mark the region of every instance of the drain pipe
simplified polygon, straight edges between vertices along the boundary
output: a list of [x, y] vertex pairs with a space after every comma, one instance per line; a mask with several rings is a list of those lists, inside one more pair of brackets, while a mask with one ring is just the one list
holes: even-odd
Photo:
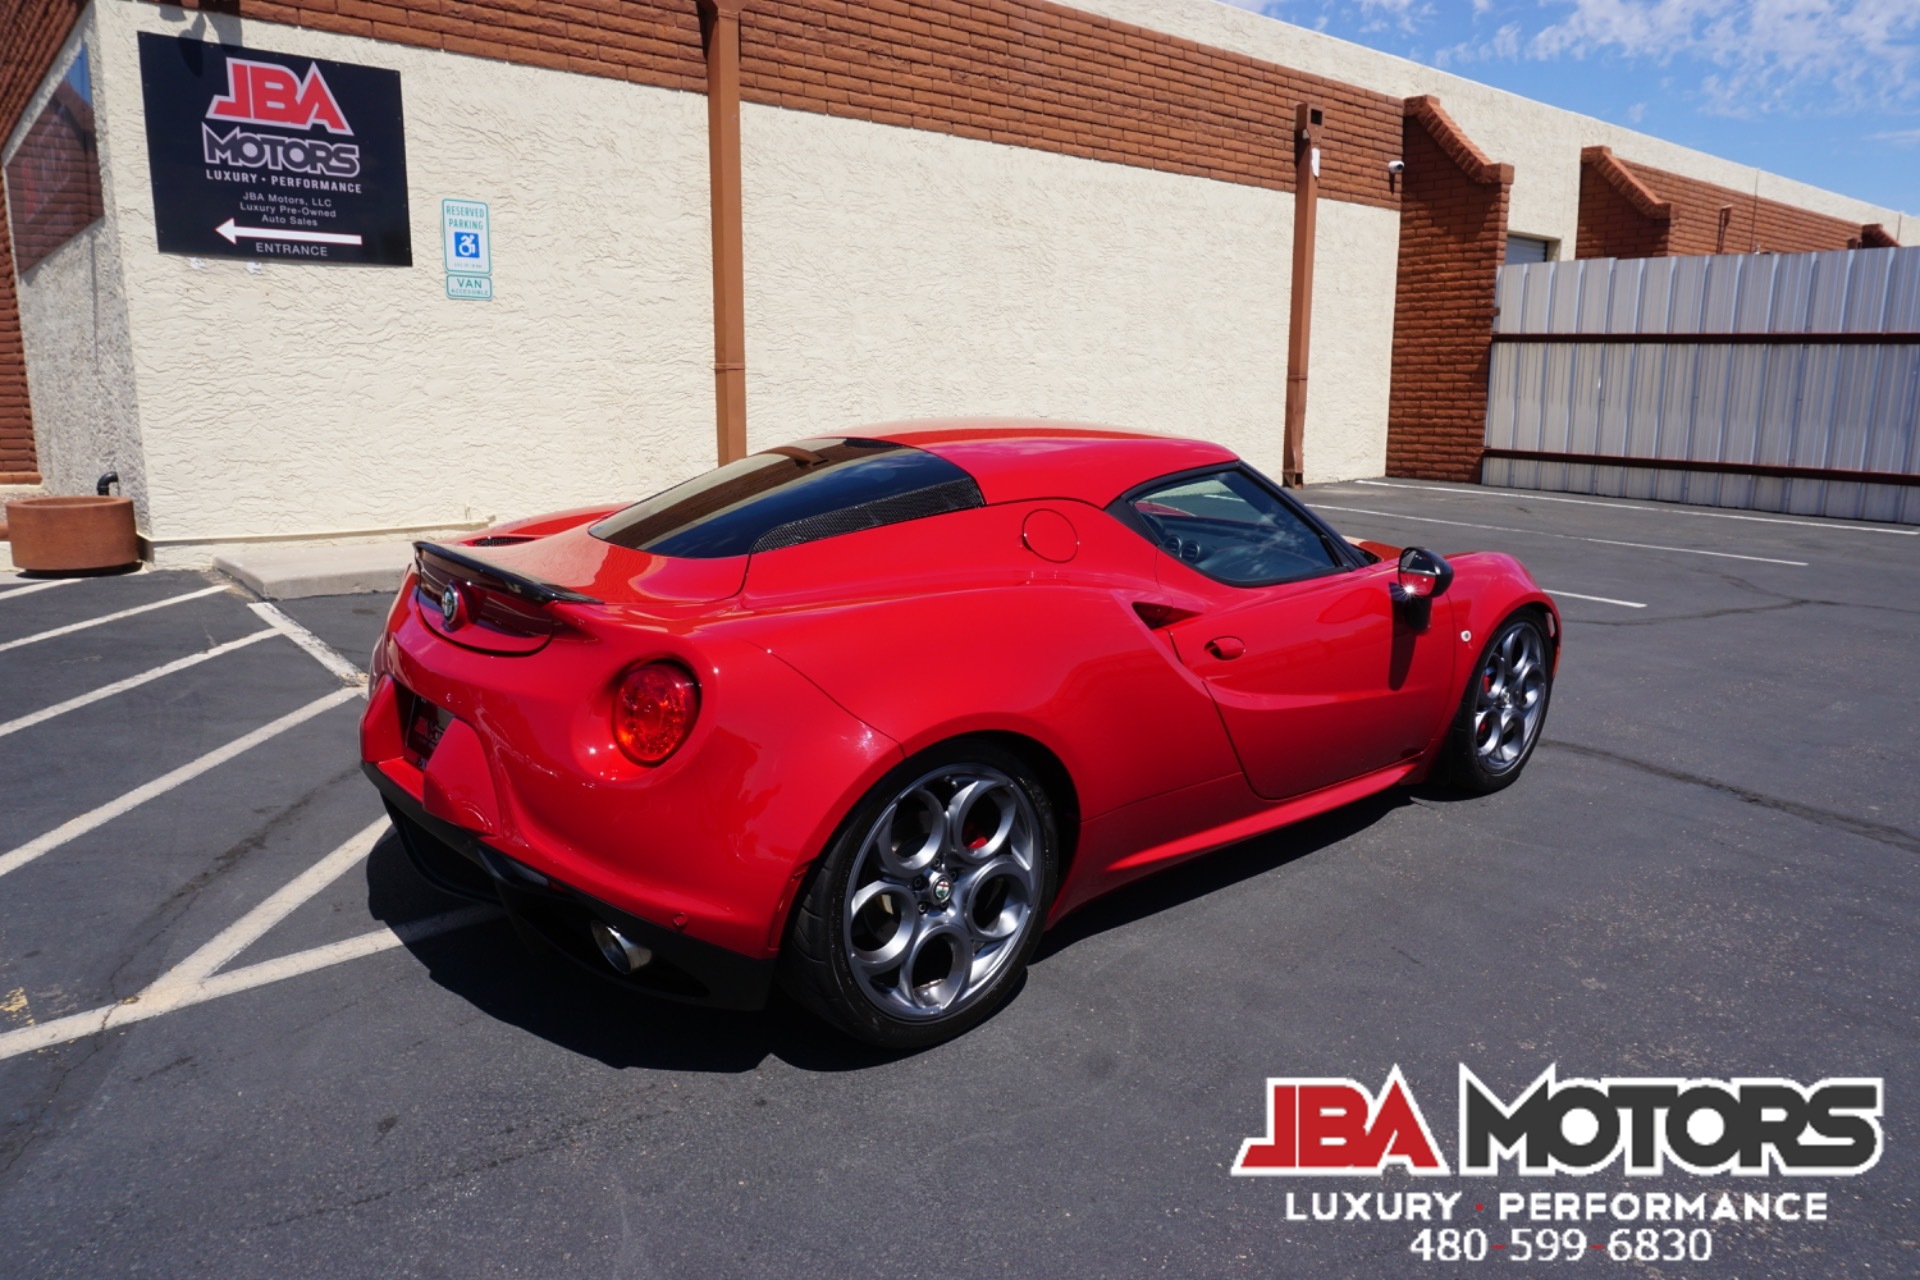
[[1295, 191], [1282, 483], [1297, 489], [1304, 483], [1303, 443], [1307, 396], [1320, 155], [1319, 140], [1324, 117], [1321, 110], [1308, 103], [1299, 104], [1295, 113]]
[[740, 135], [740, 50], [739, 17], [745, 0], [699, 0], [707, 68], [715, 353], [717, 452], [721, 466], [746, 456], [744, 285]]

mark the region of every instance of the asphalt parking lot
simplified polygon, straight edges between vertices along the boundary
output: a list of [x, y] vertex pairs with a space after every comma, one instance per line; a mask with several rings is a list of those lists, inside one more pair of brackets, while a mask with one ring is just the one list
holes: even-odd
[[[1262, 1133], [1264, 1078], [1349, 1075], [1373, 1088], [1398, 1063], [1449, 1149], [1458, 1064], [1512, 1097], [1552, 1063], [1562, 1076], [1885, 1077], [1885, 1154], [1861, 1177], [1789, 1180], [1831, 1196], [1827, 1223], [1715, 1223], [1711, 1262], [1587, 1262], [1622, 1275], [1831, 1277], [1920, 1275], [1915, 1099], [1920, 1096], [1920, 785], [1920, 540], [1911, 529], [1382, 481], [1317, 487], [1306, 495], [1343, 532], [1390, 542], [1514, 551], [1561, 600], [1566, 651], [1542, 748], [1517, 786], [1483, 800], [1399, 792], [1220, 853], [1093, 905], [1055, 930], [1015, 1002], [972, 1035], [930, 1052], [890, 1057], [851, 1046], [786, 1006], [742, 1016], [653, 1004], [525, 955], [504, 921], [426, 887], [401, 856], [357, 767], [353, 673], [288, 637], [305, 630], [358, 665], [378, 632], [385, 599], [335, 596], [286, 604], [287, 626], [197, 574], [150, 573], [43, 587], [0, 577], [0, 1270], [5, 1276], [1353, 1276], [1466, 1274], [1509, 1264], [1421, 1262], [1405, 1223], [1288, 1221], [1285, 1195], [1328, 1188], [1227, 1173], [1242, 1138]], [[1472, 1200], [1541, 1187], [1505, 1177], [1448, 1184]], [[1674, 1173], [1652, 1182], [1675, 1192], [1756, 1187]], [[1552, 1189], [1646, 1190], [1615, 1171]]]

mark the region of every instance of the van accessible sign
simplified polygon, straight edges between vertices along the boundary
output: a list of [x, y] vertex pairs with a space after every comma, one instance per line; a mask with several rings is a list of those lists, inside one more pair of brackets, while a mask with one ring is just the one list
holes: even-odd
[[139, 44], [158, 248], [166, 253], [347, 264], [412, 265], [400, 75], [389, 70], [141, 32]]

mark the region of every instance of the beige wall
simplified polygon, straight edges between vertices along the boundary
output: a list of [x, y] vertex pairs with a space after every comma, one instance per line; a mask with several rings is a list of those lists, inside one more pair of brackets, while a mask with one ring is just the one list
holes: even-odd
[[1571, 257], [1577, 222], [1580, 149], [1592, 145], [1608, 145], [1624, 158], [1818, 212], [1860, 223], [1883, 222], [1890, 230], [1905, 215], [1525, 98], [1381, 52], [1211, 0], [1072, 0], [1074, 7], [1271, 62], [1363, 86], [1395, 96], [1438, 95], [1449, 114], [1493, 160], [1516, 166], [1509, 213], [1512, 232], [1563, 240], [1562, 257]]
[[[161, 540], [378, 528], [501, 517], [652, 491], [711, 465], [713, 446], [705, 104], [700, 97], [203, 14], [103, 0], [94, 75], [110, 172], [109, 215], [118, 225], [146, 452], [151, 533]], [[414, 267], [318, 266], [162, 255], [156, 251], [136, 49], [136, 31], [201, 34], [272, 50], [394, 68], [403, 76]], [[445, 297], [439, 202], [451, 196], [490, 203], [495, 299], [487, 303]]]
[[[52, 489], [79, 492], [107, 465], [118, 465], [149, 533], [181, 564], [232, 535], [281, 537], [460, 523], [648, 493], [707, 468], [714, 452], [705, 99], [687, 94], [121, 0], [101, 0], [87, 19], [108, 217], [21, 282], [36, 421]], [[1219, 439], [1271, 472], [1280, 470], [1293, 198], [1268, 190], [795, 111], [744, 108], [749, 429], [755, 446], [897, 417], [978, 413], [1104, 420]], [[402, 269], [162, 256], [155, 248], [135, 36], [144, 29], [391, 68], [403, 76], [415, 266]], [[1085, 0], [1081, 7], [1398, 95], [1434, 91], [1490, 155], [1516, 164], [1513, 230], [1573, 240], [1580, 145], [1603, 141], [1631, 158], [1738, 187], [1755, 172], [1206, 0]], [[1322, 201], [1306, 458], [1312, 481], [1380, 474], [1383, 464], [1399, 222], [1393, 211]], [[444, 297], [439, 202], [449, 196], [491, 204], [496, 300], [464, 303]], [[1867, 222], [1897, 215], [1761, 175], [1762, 194]]]
[[[35, 404], [45, 442], [56, 490], [91, 485], [101, 423], [114, 423], [143, 524], [169, 564], [198, 563], [224, 540], [450, 525], [650, 492], [711, 466], [714, 448], [704, 98], [213, 15], [101, 0], [91, 40], [108, 220], [25, 282], [22, 311], [36, 343]], [[755, 446], [897, 417], [982, 413], [1101, 420], [1217, 438], [1273, 472], [1280, 467], [1292, 198], [1275, 192], [927, 133], [750, 105], [744, 112], [750, 425]], [[176, 257], [155, 250], [136, 44], [143, 29], [392, 68], [403, 75], [415, 265], [405, 269]], [[1383, 462], [1397, 220], [1390, 211], [1324, 202], [1308, 445], [1310, 478], [1378, 474]], [[492, 212], [495, 300], [468, 303], [445, 298], [438, 208], [443, 197], [486, 200]]]
[[[754, 447], [873, 421], [915, 416], [1024, 415], [1110, 422], [1216, 439], [1277, 474], [1280, 468], [1292, 213], [1291, 195], [936, 134], [749, 105], [742, 113], [749, 425]], [[1321, 385], [1310, 402], [1308, 461], [1314, 479], [1379, 474], [1384, 458], [1387, 360], [1391, 342], [1397, 216], [1389, 211], [1323, 201], [1312, 373]]]

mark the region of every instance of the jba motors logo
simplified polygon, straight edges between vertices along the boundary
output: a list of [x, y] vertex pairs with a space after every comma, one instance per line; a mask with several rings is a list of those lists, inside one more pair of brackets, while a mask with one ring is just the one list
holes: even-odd
[[336, 135], [349, 136], [353, 133], [317, 64], [309, 67], [303, 79], [281, 64], [230, 57], [227, 63], [228, 92], [212, 99], [206, 117], [226, 122], [278, 126], [307, 130], [317, 125]]
[[[1851, 1176], [1874, 1166], [1882, 1149], [1883, 1080], [1833, 1077], [1808, 1085], [1781, 1079], [1558, 1078], [1551, 1066], [1511, 1102], [1504, 1102], [1462, 1064], [1459, 1071], [1457, 1154], [1460, 1174], [1493, 1176], [1507, 1159], [1521, 1175], [1592, 1174], [1623, 1161], [1627, 1175], [1658, 1176], [1670, 1163], [1692, 1174]], [[1267, 1082], [1267, 1135], [1245, 1140], [1231, 1170], [1236, 1175], [1371, 1175], [1397, 1164], [1413, 1175], [1444, 1175], [1450, 1171], [1414, 1096], [1396, 1065], [1376, 1094], [1348, 1079], [1270, 1078]]]
[[[202, 124], [203, 158], [207, 164], [350, 178], [360, 173], [360, 153], [358, 144], [303, 136], [316, 127], [339, 137], [352, 137], [352, 129], [317, 64], [310, 66], [302, 78], [281, 64], [231, 57], [227, 63], [227, 92], [212, 97], [204, 117], [233, 125], [224, 135], [211, 125]], [[302, 136], [258, 132], [241, 126], [251, 124], [301, 130]]]

